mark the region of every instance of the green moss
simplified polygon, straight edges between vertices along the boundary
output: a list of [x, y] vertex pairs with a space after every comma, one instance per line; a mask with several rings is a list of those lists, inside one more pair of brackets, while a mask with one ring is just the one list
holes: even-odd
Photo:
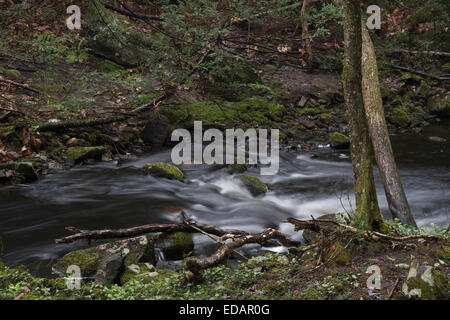
[[433, 280], [433, 285], [426, 281], [425, 281], [420, 277], [415, 277], [411, 278], [406, 282], [409, 292], [415, 289], [419, 289], [421, 293], [419, 299], [424, 300], [440, 300], [447, 299], [448, 287], [448, 281], [445, 276], [434, 270], [431, 272]]
[[102, 155], [106, 152], [106, 148], [102, 146], [98, 146], [96, 147], [71, 147], [67, 149], [65, 154], [66, 158], [70, 161], [73, 161], [74, 163], [78, 163], [88, 159], [100, 159]]
[[244, 129], [265, 125], [278, 128], [285, 110], [283, 106], [266, 101], [265, 99], [254, 97], [231, 103], [218, 100], [192, 103], [184, 102], [172, 102], [161, 108], [159, 112], [166, 117], [171, 125], [176, 126], [183, 126], [189, 129], [193, 126], [193, 121], [203, 121], [203, 128], [216, 128], [223, 129], [232, 127], [236, 127]]
[[259, 179], [255, 177], [246, 175], [241, 175], [236, 177], [236, 179], [240, 180], [253, 196], [257, 196], [261, 194], [267, 193], [269, 191], [268, 186]]
[[318, 290], [317, 290], [313, 287], [311, 287], [305, 290], [300, 293], [299, 298], [302, 300], [325, 300], [325, 298], [320, 294]]
[[347, 243], [343, 244], [342, 242], [338, 240], [333, 243], [330, 247], [335, 249], [326, 253], [324, 256], [324, 261], [329, 261], [330, 264], [345, 265], [349, 264], [352, 261], [356, 254], [354, 250], [347, 245]]
[[96, 130], [92, 132], [84, 132], [81, 134], [81, 138], [85, 140], [91, 144], [98, 145], [102, 144], [111, 140], [111, 138], [107, 135], [103, 134], [100, 130]]
[[269, 124], [274, 124], [274, 123], [282, 120], [282, 116], [284, 107], [267, 101], [261, 98], [250, 98], [245, 100], [235, 103], [232, 108], [236, 115], [242, 122], [247, 124], [247, 126]]
[[177, 167], [173, 165], [165, 163], [159, 162], [157, 163], [149, 163], [145, 165], [144, 164], [143, 170], [145, 174], [149, 174], [153, 176], [166, 178], [169, 179], [175, 179], [184, 182], [184, 175], [182, 171]]
[[407, 127], [411, 124], [412, 120], [409, 114], [403, 109], [399, 107], [398, 107], [396, 108], [395, 108], [390, 112], [388, 116], [388, 120], [392, 123], [401, 127]]
[[173, 233], [165, 233], [161, 234], [160, 239], [163, 245], [163, 251], [166, 257], [173, 260], [177, 260], [183, 258], [194, 250], [194, 243], [192, 239], [192, 234], [185, 232], [175, 232]]
[[328, 140], [330, 144], [333, 148], [348, 148], [350, 144], [350, 138], [347, 136], [339, 132], [333, 132], [330, 136]]
[[328, 121], [332, 119], [332, 116], [330, 114], [326, 113], [322, 113], [321, 115], [320, 113], [320, 118], [325, 121]]
[[96, 272], [98, 265], [99, 261], [104, 255], [96, 247], [86, 249], [73, 251], [68, 253], [61, 258], [53, 267], [54, 270], [60, 273], [65, 275], [67, 268], [71, 265], [76, 265], [80, 267], [81, 272], [84, 277], [90, 276]]
[[438, 250], [437, 254], [439, 258], [447, 260], [450, 260], [450, 246], [443, 246]]

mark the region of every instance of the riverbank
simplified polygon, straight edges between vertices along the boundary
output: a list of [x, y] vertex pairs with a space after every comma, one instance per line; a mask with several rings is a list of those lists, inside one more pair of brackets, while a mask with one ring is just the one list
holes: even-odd
[[268, 253], [242, 262], [233, 266], [227, 263], [204, 270], [201, 279], [195, 282], [189, 281], [191, 273], [183, 268], [179, 271], [155, 269], [148, 263], [143, 262], [124, 271], [127, 277], [121, 276], [123, 284], [103, 285], [92, 282], [83, 282], [78, 290], [68, 286], [64, 278], [51, 279], [35, 278], [24, 268], [10, 268], [0, 265], [0, 299], [33, 299], [44, 300], [70, 299], [107, 300], [122, 299], [127, 300], [150, 299], [255, 299], [352, 300], [423, 299], [427, 300], [448, 299], [449, 257], [450, 248], [447, 240], [436, 241], [418, 240], [386, 243], [346, 237], [338, 238], [319, 238], [316, 243], [320, 246], [292, 248], [289, 254]]

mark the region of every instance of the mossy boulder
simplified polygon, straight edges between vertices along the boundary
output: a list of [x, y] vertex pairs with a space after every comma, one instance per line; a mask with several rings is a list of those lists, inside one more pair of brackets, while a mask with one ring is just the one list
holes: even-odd
[[349, 148], [350, 144], [350, 138], [347, 136], [339, 132], [335, 132], [331, 134], [328, 140], [331, 147], [335, 148], [336, 149], [345, 149]]
[[76, 146], [78, 147], [68, 147], [65, 153], [65, 157], [69, 163], [77, 164], [83, 161], [90, 159], [100, 160], [102, 155], [106, 152], [106, 148], [102, 146], [90, 147], [80, 147]]
[[32, 162], [25, 162], [19, 161], [21, 162], [15, 162], [1, 163], [0, 166], [0, 171], [8, 170], [12, 170], [19, 174], [23, 176], [23, 180], [26, 182], [32, 182], [38, 180], [38, 175], [36, 171]]
[[141, 236], [137, 237], [104, 244], [94, 247], [70, 252], [57, 261], [53, 268], [53, 272], [65, 277], [67, 268], [72, 265], [79, 266], [82, 278], [89, 279], [95, 279], [96, 283], [109, 284], [115, 282], [121, 269], [129, 265], [138, 263], [142, 261], [146, 261], [150, 263], [154, 263], [154, 238], [149, 236]]
[[191, 234], [186, 232], [175, 232], [173, 233], [162, 233], [158, 239], [155, 245], [157, 248], [161, 249], [167, 259], [172, 260], [179, 260], [184, 258], [190, 253], [194, 250], [194, 243]]
[[402, 127], [407, 127], [411, 124], [412, 120], [410, 116], [404, 109], [400, 107], [396, 107], [389, 113], [387, 118], [389, 122], [397, 126]]
[[269, 191], [268, 186], [259, 179], [255, 177], [247, 175], [241, 175], [234, 178], [238, 180], [238, 181], [242, 183], [247, 190], [254, 196], [256, 196], [267, 193]]
[[144, 174], [148, 175], [148, 174], [156, 177], [160, 177], [169, 179], [178, 180], [182, 182], [184, 182], [184, 173], [177, 167], [173, 165], [161, 162], [156, 162], [158, 163], [150, 163], [146, 164], [143, 168]]
[[447, 278], [437, 271], [432, 269], [434, 267], [423, 265], [413, 264], [410, 268], [407, 278], [402, 287], [402, 292], [407, 298], [425, 300], [441, 300], [448, 299], [448, 282]]
[[133, 28], [126, 18], [115, 14], [105, 8], [98, 0], [91, 4], [86, 14], [82, 19], [83, 29], [86, 35], [88, 47], [92, 49], [97, 54], [115, 62], [123, 66], [134, 66], [145, 63], [151, 54], [151, 44], [150, 40], [146, 38], [144, 34], [137, 31]]

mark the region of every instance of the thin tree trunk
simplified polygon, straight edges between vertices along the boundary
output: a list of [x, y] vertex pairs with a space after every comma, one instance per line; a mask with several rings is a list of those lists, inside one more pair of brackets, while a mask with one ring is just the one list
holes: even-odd
[[302, 33], [302, 37], [308, 57], [308, 61], [311, 62], [313, 58], [313, 55], [311, 47], [311, 40], [309, 36], [309, 31], [307, 22], [305, 19], [305, 14], [307, 5], [309, 0], [303, 0], [303, 4], [301, 10], [301, 15]]
[[417, 225], [412, 215], [400, 178], [392, 149], [384, 113], [378, 75], [378, 71], [376, 57], [373, 45], [369, 33], [364, 24], [362, 25], [362, 37], [363, 41], [362, 52], [362, 76], [364, 105], [376, 161], [380, 172], [390, 210], [394, 218], [398, 218], [403, 223], [415, 226]]
[[375, 230], [383, 232], [386, 232], [388, 228], [381, 214], [378, 203], [373, 173], [373, 166], [372, 162], [373, 158], [369, 133], [364, 107], [362, 92], [362, 76], [361, 69], [362, 45], [361, 22], [361, 14], [359, 0], [343, 0], [345, 56], [343, 67], [343, 78], [344, 96], [346, 105], [346, 109], [349, 124], [351, 145], [351, 154], [354, 176], [354, 188], [356, 204], [355, 218], [353, 223], [361, 229]]

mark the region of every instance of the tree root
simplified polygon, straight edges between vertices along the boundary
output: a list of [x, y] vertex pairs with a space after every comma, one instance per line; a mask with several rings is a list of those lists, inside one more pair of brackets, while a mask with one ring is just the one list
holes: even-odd
[[302, 220], [298, 220], [294, 218], [288, 218], [287, 220], [282, 222], [294, 224], [295, 228], [295, 231], [304, 230], [310, 230], [316, 232], [322, 231], [326, 234], [336, 231], [336, 228], [329, 225], [332, 224], [337, 227], [341, 231], [345, 233], [349, 233], [357, 236], [361, 236], [369, 240], [376, 241], [397, 241], [399, 242], [412, 240], [421, 239], [432, 241], [450, 241], [442, 236], [424, 234], [424, 235], [396, 236], [389, 235], [378, 232], [359, 229], [348, 225], [341, 224], [333, 220], [325, 219]]

